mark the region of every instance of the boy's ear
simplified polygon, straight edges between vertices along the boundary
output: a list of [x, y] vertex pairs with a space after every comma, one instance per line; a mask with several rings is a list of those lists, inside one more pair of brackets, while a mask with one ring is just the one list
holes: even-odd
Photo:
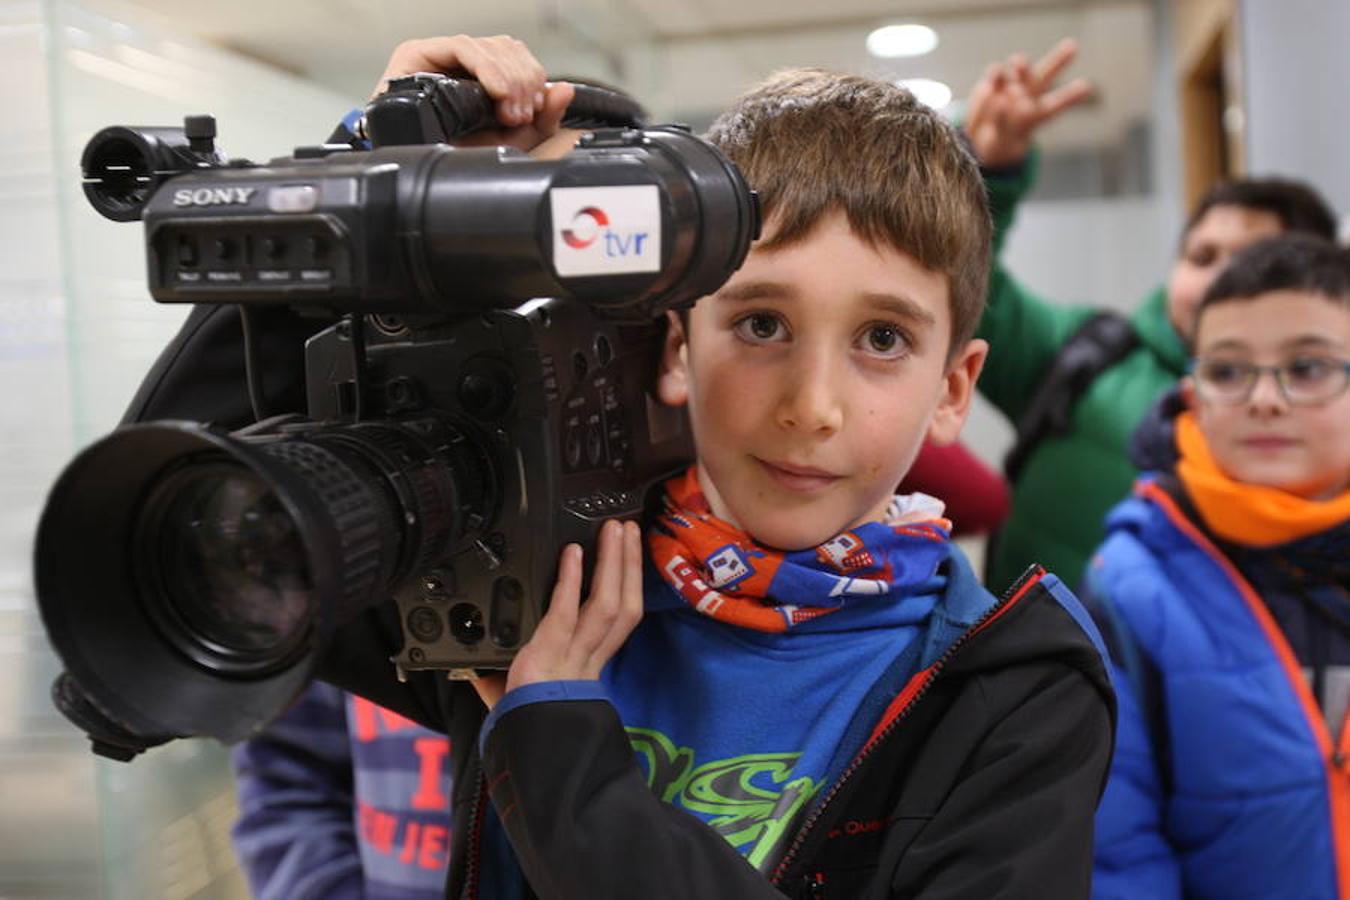
[[689, 389], [688, 368], [688, 344], [684, 325], [679, 315], [674, 311], [667, 311], [667, 328], [657, 372], [657, 398], [668, 406], [682, 406], [688, 402]]
[[937, 406], [928, 428], [927, 439], [935, 445], [947, 445], [956, 441], [969, 411], [973, 398], [975, 385], [988, 353], [989, 344], [981, 339], [972, 339], [959, 351], [955, 353], [946, 370]]
[[1197, 409], [1198, 403], [1194, 379], [1192, 376], [1188, 375], [1182, 378], [1180, 384], [1180, 391], [1181, 397], [1187, 409], [1193, 411]]

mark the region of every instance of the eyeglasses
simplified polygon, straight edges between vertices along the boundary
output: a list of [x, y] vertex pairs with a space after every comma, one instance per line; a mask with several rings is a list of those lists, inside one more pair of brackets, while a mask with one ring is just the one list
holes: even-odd
[[1350, 383], [1350, 361], [1327, 357], [1298, 357], [1281, 365], [1261, 366], [1249, 362], [1216, 358], [1197, 358], [1190, 361], [1188, 371], [1193, 377], [1202, 398], [1224, 404], [1241, 404], [1249, 399], [1260, 376], [1269, 371], [1274, 377], [1282, 395], [1290, 405], [1313, 406], [1328, 403], [1344, 392]]

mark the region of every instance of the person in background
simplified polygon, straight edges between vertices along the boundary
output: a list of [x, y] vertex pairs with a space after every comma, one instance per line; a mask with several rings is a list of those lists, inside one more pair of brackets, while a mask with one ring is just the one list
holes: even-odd
[[1112, 650], [1120, 705], [1117, 749], [1099, 815], [1093, 895], [1104, 900], [1188, 898], [1326, 900], [1350, 895], [1350, 600], [1350, 252], [1310, 235], [1288, 235], [1262, 241], [1242, 251], [1204, 293], [1193, 329], [1193, 358], [1175, 403], [1166, 403], [1142, 425], [1135, 446], [1143, 474], [1130, 497], [1109, 513], [1106, 537], [1088, 570], [1086, 600], [1097, 614]]
[[313, 682], [296, 703], [260, 735], [236, 746], [232, 752], [240, 814], [233, 830], [234, 848], [257, 900], [435, 900], [443, 896], [450, 846], [450, 800], [449, 743], [444, 733], [434, 732], [360, 697], [349, 695], [321, 682]]
[[[1013, 582], [1029, 564], [1039, 563], [1075, 582], [1102, 536], [1102, 519], [1109, 507], [1126, 495], [1136, 473], [1127, 456], [1128, 438], [1159, 394], [1182, 377], [1197, 302], [1233, 253], [1261, 238], [1293, 230], [1334, 238], [1335, 218], [1320, 197], [1308, 186], [1281, 178], [1243, 179], [1218, 185], [1190, 212], [1167, 283], [1152, 293], [1128, 319], [1085, 306], [1057, 305], [1036, 295], [996, 262], [990, 278], [988, 306], [977, 335], [990, 342], [990, 354], [977, 388], [1017, 427], [1017, 442], [1005, 465], [1012, 487], [1012, 509], [1006, 524], [991, 541], [986, 580], [995, 589]], [[1017, 206], [1034, 182], [1037, 158], [1032, 139], [1039, 128], [1090, 95], [1091, 87], [1081, 80], [1057, 86], [1057, 79], [1078, 52], [1073, 41], [1063, 41], [1034, 66], [1021, 54], [989, 68], [971, 92], [963, 128], [982, 167], [991, 200], [997, 254], [1011, 228]]]

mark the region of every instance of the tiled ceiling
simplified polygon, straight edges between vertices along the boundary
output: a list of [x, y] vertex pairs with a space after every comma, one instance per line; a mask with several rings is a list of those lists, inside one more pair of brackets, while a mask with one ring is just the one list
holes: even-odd
[[[510, 33], [530, 43], [550, 71], [587, 75], [621, 83], [640, 96], [659, 117], [700, 121], [725, 104], [736, 92], [774, 69], [791, 65], [821, 65], [893, 78], [928, 77], [948, 83], [960, 99], [988, 62], [1021, 49], [1035, 54], [1065, 35], [1077, 36], [1083, 48], [1073, 73], [1090, 78], [1098, 87], [1097, 101], [1057, 122], [1043, 137], [1051, 147], [1089, 147], [1114, 143], [1134, 123], [1147, 116], [1151, 84], [1154, 3], [1143, 0], [945, 0], [736, 0], [499, 0], [451, 3], [397, 0], [236, 0], [230, 3], [183, 3], [179, 0], [135, 0], [137, 4], [171, 21], [173, 26], [362, 98], [369, 89], [393, 46], [406, 37], [462, 32], [478, 34]], [[879, 60], [868, 57], [862, 44], [867, 33], [880, 24], [919, 21], [936, 28], [941, 42], [933, 54], [909, 60]]]

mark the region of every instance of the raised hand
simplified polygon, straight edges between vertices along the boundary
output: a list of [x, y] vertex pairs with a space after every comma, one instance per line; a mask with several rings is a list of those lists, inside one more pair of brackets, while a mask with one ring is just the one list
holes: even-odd
[[583, 560], [580, 546], [568, 544], [561, 556], [558, 580], [551, 596], [550, 606], [528, 643], [518, 652], [504, 680], [500, 675], [479, 677], [473, 684], [490, 709], [504, 692], [532, 683], [560, 680], [597, 680], [604, 666], [640, 621], [643, 609], [642, 577], [643, 551], [639, 528], [635, 523], [612, 520], [604, 524], [598, 538], [598, 552], [587, 602], [580, 605]]
[[1017, 164], [1027, 155], [1035, 131], [1042, 125], [1091, 96], [1093, 89], [1090, 83], [1081, 78], [1061, 86], [1055, 86], [1056, 79], [1077, 55], [1078, 45], [1073, 39], [1064, 38], [1033, 66], [1024, 54], [1014, 54], [1006, 62], [989, 64], [969, 96], [964, 129], [981, 164], [989, 168]]

